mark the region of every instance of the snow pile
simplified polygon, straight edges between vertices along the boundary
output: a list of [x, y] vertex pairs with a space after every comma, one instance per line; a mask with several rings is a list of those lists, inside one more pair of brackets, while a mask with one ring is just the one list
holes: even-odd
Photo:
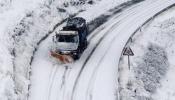
[[175, 96], [175, 88], [174, 86], [175, 82], [173, 77], [175, 72], [174, 63], [175, 56], [174, 52], [175, 48], [175, 20], [174, 13], [175, 15], [174, 7], [166, 12], [160, 15], [152, 21], [146, 25], [138, 32], [132, 37], [132, 41], [127, 44], [127, 46], [130, 46], [133, 50], [135, 54], [131, 59], [131, 67], [129, 70], [127, 63], [127, 57], [122, 56], [119, 66], [120, 76], [119, 80], [120, 86], [120, 96], [122, 100], [174, 100]]

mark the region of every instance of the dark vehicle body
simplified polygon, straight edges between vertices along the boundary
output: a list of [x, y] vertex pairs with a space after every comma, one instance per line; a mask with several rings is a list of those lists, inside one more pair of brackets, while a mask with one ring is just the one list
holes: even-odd
[[63, 31], [77, 31], [79, 36], [79, 45], [78, 50], [82, 51], [80, 52], [84, 51], [84, 50], [87, 46], [87, 39], [88, 31], [86, 23], [86, 20], [81, 17], [74, 17], [76, 18], [72, 18], [68, 19], [67, 24], [64, 28], [63, 26]]

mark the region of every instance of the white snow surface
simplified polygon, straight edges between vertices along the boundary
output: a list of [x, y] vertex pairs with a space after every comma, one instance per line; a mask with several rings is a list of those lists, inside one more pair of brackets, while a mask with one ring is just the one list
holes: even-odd
[[[133, 32], [144, 22], [158, 12], [170, 5], [174, 3], [174, 0], [147, 0], [141, 3], [135, 5], [118, 14], [115, 15], [103, 25], [98, 28], [88, 37], [89, 45], [82, 55], [80, 59], [74, 63], [65, 65], [61, 65], [58, 61], [50, 56], [51, 40], [52, 34], [44, 41], [40, 44], [38, 49], [34, 56], [32, 64], [30, 66], [30, 60], [33, 55], [33, 51], [37, 48], [37, 44], [48, 32], [52, 30], [55, 25], [71, 15], [83, 10], [85, 10], [76, 16], [84, 17], [88, 22], [105, 13], [110, 9], [129, 0], [94, 0], [96, 4], [90, 5], [88, 4], [71, 5], [72, 1], [79, 2], [79, 0], [0, 0], [0, 48], [1, 46], [0, 53], [0, 100], [26, 100], [28, 97], [28, 87], [31, 81], [31, 86], [29, 96], [29, 100], [114, 100], [119, 99], [118, 91], [118, 63], [123, 47]], [[166, 79], [164, 84], [153, 98], [159, 100], [158, 96], [162, 95], [163, 98], [167, 98], [167, 95], [163, 95], [161, 91], [168, 87], [168, 89], [164, 92], [173, 100], [173, 91], [169, 88], [174, 88], [173, 84], [166, 83]], [[169, 77], [167, 74], [167, 80], [172, 81], [170, 76], [174, 74], [170, 72]], [[58, 12], [58, 8], [63, 8], [64, 12]], [[66, 7], [62, 6], [65, 4], [70, 4], [71, 6]], [[56, 29], [58, 30], [64, 25], [61, 25]], [[162, 19], [167, 19], [165, 14]], [[166, 16], [173, 16], [173, 13]], [[31, 70], [31, 80], [29, 74]]]
[[[133, 6], [129, 8], [121, 13], [115, 15], [107, 22], [103, 25], [98, 28], [88, 37], [89, 45], [87, 49], [84, 52], [79, 60], [71, 64], [64, 65], [60, 65], [58, 61], [50, 56], [49, 51], [51, 42], [51, 38], [53, 34], [48, 37], [45, 41], [41, 43], [34, 57], [34, 60], [32, 64], [31, 88], [30, 93], [30, 100], [115, 100], [119, 100], [118, 79], [118, 65], [119, 61], [123, 48], [128, 40], [135, 30], [143, 24], [147, 20], [153, 16], [158, 12], [171, 5], [175, 3], [175, 0], [148, 0]], [[77, 16], [82, 16], [87, 19], [91, 19], [91, 12], [85, 12], [81, 13]], [[99, 11], [104, 11], [100, 8], [96, 8], [102, 10]], [[62, 28], [60, 26], [58, 29]], [[93, 52], [93, 47], [95, 49]], [[126, 100], [131, 100], [130, 98]], [[93, 9], [93, 7], [89, 9]]]
[[[158, 88], [156, 92], [153, 96], [153, 99], [156, 100], [174, 100], [175, 98], [175, 80], [174, 76], [175, 74], [175, 69], [174, 62], [175, 56], [174, 52], [175, 48], [174, 42], [175, 43], [174, 39], [175, 27], [175, 18], [174, 16], [175, 12], [175, 8], [169, 10], [167, 15], [167, 13], [161, 17], [157, 19], [155, 19], [155, 22], [158, 26], [158, 30], [155, 32], [159, 31], [158, 32], [155, 36], [155, 38], [157, 34], [157, 38], [162, 38], [160, 39], [155, 40], [156, 43], [162, 46], [166, 50], [168, 57], [169, 63], [169, 67], [164, 78], [161, 80], [161, 84], [160, 88]], [[153, 25], [155, 25], [154, 23]]]
[[[175, 70], [174, 65], [174, 57], [175, 57], [174, 53], [175, 45], [174, 47], [175, 40], [174, 42], [175, 18], [174, 16], [175, 12], [175, 6], [167, 11], [161, 14], [142, 27], [132, 38], [132, 41], [128, 41], [130, 42], [125, 46], [130, 46], [133, 51], [135, 55], [132, 57], [130, 57], [131, 66], [129, 70], [128, 65], [128, 60], [127, 56], [122, 56], [119, 66], [119, 80], [120, 80], [119, 84], [120, 90], [121, 88], [120, 95], [122, 99], [123, 100], [174, 100], [175, 98], [175, 89], [174, 74]], [[150, 45], [152, 46], [153, 50], [159, 50], [161, 49], [165, 51], [166, 57], [162, 61], [162, 56], [163, 56], [160, 51], [153, 51], [156, 52], [153, 56], [157, 55], [155, 61], [154, 57], [150, 58], [145, 58], [145, 54], [149, 51], [147, 50], [150, 49]], [[151, 67], [147, 66], [142, 66], [140, 64], [144, 63], [143, 59], [146, 61], [152, 60], [153, 63]], [[150, 68], [145, 68], [144, 71], [147, 72], [147, 77], [142, 76], [144, 72], [137, 74], [139, 70], [142, 70], [143, 67], [149, 67]], [[151, 79], [148, 78], [147, 82], [144, 82], [143, 79], [137, 78], [140, 77], [145, 78], [150, 77]], [[145, 83], [149, 83], [148, 87], [153, 87], [149, 89], [147, 89]], [[158, 62], [161, 61], [157, 67], [154, 63]], [[165, 60], [167, 58], [168, 62], [166, 64], [168, 65], [165, 65], [166, 60]], [[149, 65], [150, 62], [146, 63]], [[159, 49], [154, 49], [158, 47]], [[150, 90], [152, 91], [147, 91]]]

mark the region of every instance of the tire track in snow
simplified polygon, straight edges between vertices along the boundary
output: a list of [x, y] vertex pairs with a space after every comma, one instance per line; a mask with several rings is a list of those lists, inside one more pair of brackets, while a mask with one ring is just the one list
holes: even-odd
[[50, 77], [51, 81], [50, 79], [49, 83], [48, 87], [49, 85], [48, 89], [48, 93], [47, 100], [50, 100], [51, 91], [53, 84], [53, 83], [55, 79], [56, 73], [58, 69], [58, 66], [55, 65], [50, 74]]
[[[65, 94], [64, 95], [65, 91], [65, 87], [66, 89], [65, 83], [66, 85], [66, 79], [69, 75], [71, 70], [71, 67], [67, 65], [63, 67], [66, 67], [64, 68], [64, 72], [62, 76], [62, 81], [60, 86], [58, 90], [58, 94], [56, 98], [58, 99], [56, 100], [59, 100], [59, 96], [62, 95], [64, 96]], [[61, 93], [59, 92], [62, 91]]]
[[[62, 93], [63, 97], [64, 97], [65, 94], [65, 89], [66, 87], [65, 87], [65, 84], [66, 84], [66, 77], [68, 77], [69, 76], [70, 70], [67, 69], [66, 68], [62, 78], [63, 81], [62, 81], [61, 87], [59, 91], [62, 91], [63, 94]], [[58, 92], [59, 93], [59, 92]], [[58, 95], [59, 95], [59, 94]], [[57, 97], [58, 98], [58, 97]], [[59, 99], [58, 100], [59, 100]]]
[[62, 78], [61, 88], [59, 89], [62, 89], [66, 81], [65, 81], [67, 73], [68, 73], [68, 67], [70, 66], [65, 66], [65, 70], [63, 75]]
[[[50, 79], [48, 87], [48, 91], [47, 100], [52, 100], [50, 99], [52, 92], [52, 90], [54, 82], [54, 81], [58, 80], [56, 78], [56, 74], [58, 74], [58, 72], [59, 68], [63, 67], [62, 68], [64, 67], [64, 70], [62, 71], [64, 71], [62, 76], [61, 77], [61, 81], [58, 91], [59, 89], [58, 94], [59, 92], [59, 91], [63, 89], [64, 92], [64, 86], [66, 82], [66, 77], [68, 77], [71, 69], [72, 68], [68, 65], [63, 65], [59, 66], [55, 65], [51, 72]], [[58, 98], [57, 96], [57, 100], [60, 100]], [[59, 74], [61, 74], [60, 72]]]

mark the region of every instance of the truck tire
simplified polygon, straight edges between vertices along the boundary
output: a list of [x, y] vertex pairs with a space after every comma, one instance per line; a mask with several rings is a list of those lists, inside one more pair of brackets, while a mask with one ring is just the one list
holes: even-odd
[[85, 45], [85, 50], [87, 48], [88, 44], [87, 40], [86, 38]]
[[83, 44], [83, 51], [87, 48], [88, 44], [87, 39], [86, 39]]
[[80, 58], [81, 54], [80, 48], [79, 50], [78, 48], [77, 53], [78, 54], [74, 55], [74, 60], [78, 60]]

